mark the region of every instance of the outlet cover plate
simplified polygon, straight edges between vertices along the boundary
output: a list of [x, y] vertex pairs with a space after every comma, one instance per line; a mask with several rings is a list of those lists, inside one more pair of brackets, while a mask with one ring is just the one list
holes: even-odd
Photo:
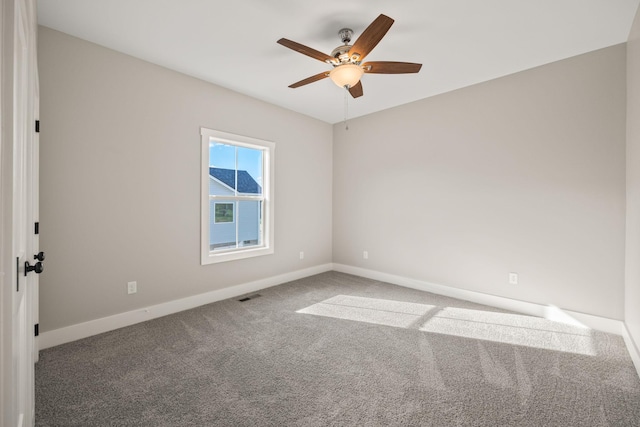
[[132, 294], [137, 293], [137, 281], [127, 282], [127, 292], [128, 294]]

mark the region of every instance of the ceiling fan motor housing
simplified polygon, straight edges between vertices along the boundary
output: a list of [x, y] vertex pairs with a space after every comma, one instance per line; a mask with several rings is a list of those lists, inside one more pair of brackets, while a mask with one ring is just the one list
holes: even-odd
[[353, 30], [349, 28], [344, 28], [339, 31], [339, 35], [342, 41], [345, 45], [350, 43], [353, 34]]
[[337, 59], [339, 63], [331, 63], [334, 67], [342, 65], [346, 63], [353, 62], [349, 57], [348, 53], [352, 46], [349, 44], [351, 40], [353, 34], [353, 30], [349, 28], [344, 28], [339, 31], [339, 35], [341, 39], [344, 44], [336, 48], [332, 51], [331, 56]]
[[339, 61], [336, 65], [335, 63], [334, 66], [337, 66], [346, 63], [351, 62], [350, 58], [348, 53], [352, 46], [350, 45], [341, 45], [333, 50], [331, 54], [331, 55]]

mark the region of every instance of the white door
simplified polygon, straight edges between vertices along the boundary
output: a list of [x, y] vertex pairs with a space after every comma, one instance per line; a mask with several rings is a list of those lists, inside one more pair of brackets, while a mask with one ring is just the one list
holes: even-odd
[[3, 0], [2, 25], [13, 31], [3, 31], [2, 56], [2, 198], [3, 230], [2, 288], [0, 292], [3, 323], [1, 330], [2, 336], [2, 425], [23, 427], [34, 425], [34, 362], [37, 358], [34, 335], [34, 321], [37, 317], [37, 280], [34, 276], [42, 267], [34, 257], [38, 252], [38, 242], [34, 227], [34, 221], [38, 215], [38, 187], [37, 182], [38, 160], [38, 140], [35, 128], [37, 113], [36, 21], [35, 16], [35, 4], [33, 0]]

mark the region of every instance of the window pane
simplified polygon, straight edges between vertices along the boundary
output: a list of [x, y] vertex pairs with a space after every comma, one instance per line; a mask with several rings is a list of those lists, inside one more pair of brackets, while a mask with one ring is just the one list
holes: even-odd
[[263, 224], [262, 201], [216, 201], [210, 203], [211, 208], [210, 229], [210, 249], [215, 251], [232, 249], [240, 247], [259, 246], [263, 244], [262, 238]]
[[209, 175], [210, 189], [209, 194], [214, 195], [235, 195], [235, 175], [236, 153], [236, 146], [225, 144], [212, 141], [209, 145]]
[[237, 216], [238, 226], [238, 243], [241, 247], [262, 245], [262, 201], [239, 201], [238, 204]]
[[[210, 246], [210, 250], [225, 250], [237, 247], [236, 230], [235, 220], [230, 222], [224, 220], [229, 218], [229, 211], [232, 218], [236, 207], [233, 201], [212, 201], [210, 203], [210, 235], [209, 240]], [[217, 220], [222, 219], [222, 221]]]
[[263, 180], [263, 151], [258, 149], [254, 149], [242, 147], [237, 147], [237, 159], [238, 181], [238, 192], [242, 194], [262, 194]]

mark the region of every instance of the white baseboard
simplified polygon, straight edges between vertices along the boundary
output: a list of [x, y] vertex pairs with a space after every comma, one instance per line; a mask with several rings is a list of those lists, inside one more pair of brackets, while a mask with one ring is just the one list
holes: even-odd
[[461, 289], [357, 267], [329, 263], [313, 267], [213, 291], [106, 317], [41, 333], [38, 339], [39, 349], [44, 349], [175, 313], [222, 300], [235, 297], [291, 281], [333, 270], [414, 289], [451, 297], [557, 321], [620, 335], [623, 337], [635, 366], [640, 377], [640, 352], [622, 321], [566, 310], [555, 307], [522, 301]]
[[618, 335], [624, 335], [626, 329], [622, 321], [571, 311], [552, 306], [538, 304], [451, 287], [367, 269], [334, 263], [333, 270], [349, 274], [381, 281], [401, 286], [491, 306], [530, 315], [541, 317], [560, 322], [589, 328]]
[[329, 263], [259, 280], [225, 288], [148, 307], [93, 320], [41, 333], [38, 338], [39, 349], [44, 349], [135, 324], [222, 300], [232, 298], [291, 281], [300, 279], [332, 270], [332, 264]]
[[639, 377], [640, 377], [640, 351], [638, 347], [634, 341], [632, 336], [629, 332], [627, 327], [625, 325], [624, 330], [622, 335], [625, 341], [625, 343], [632, 359]]

